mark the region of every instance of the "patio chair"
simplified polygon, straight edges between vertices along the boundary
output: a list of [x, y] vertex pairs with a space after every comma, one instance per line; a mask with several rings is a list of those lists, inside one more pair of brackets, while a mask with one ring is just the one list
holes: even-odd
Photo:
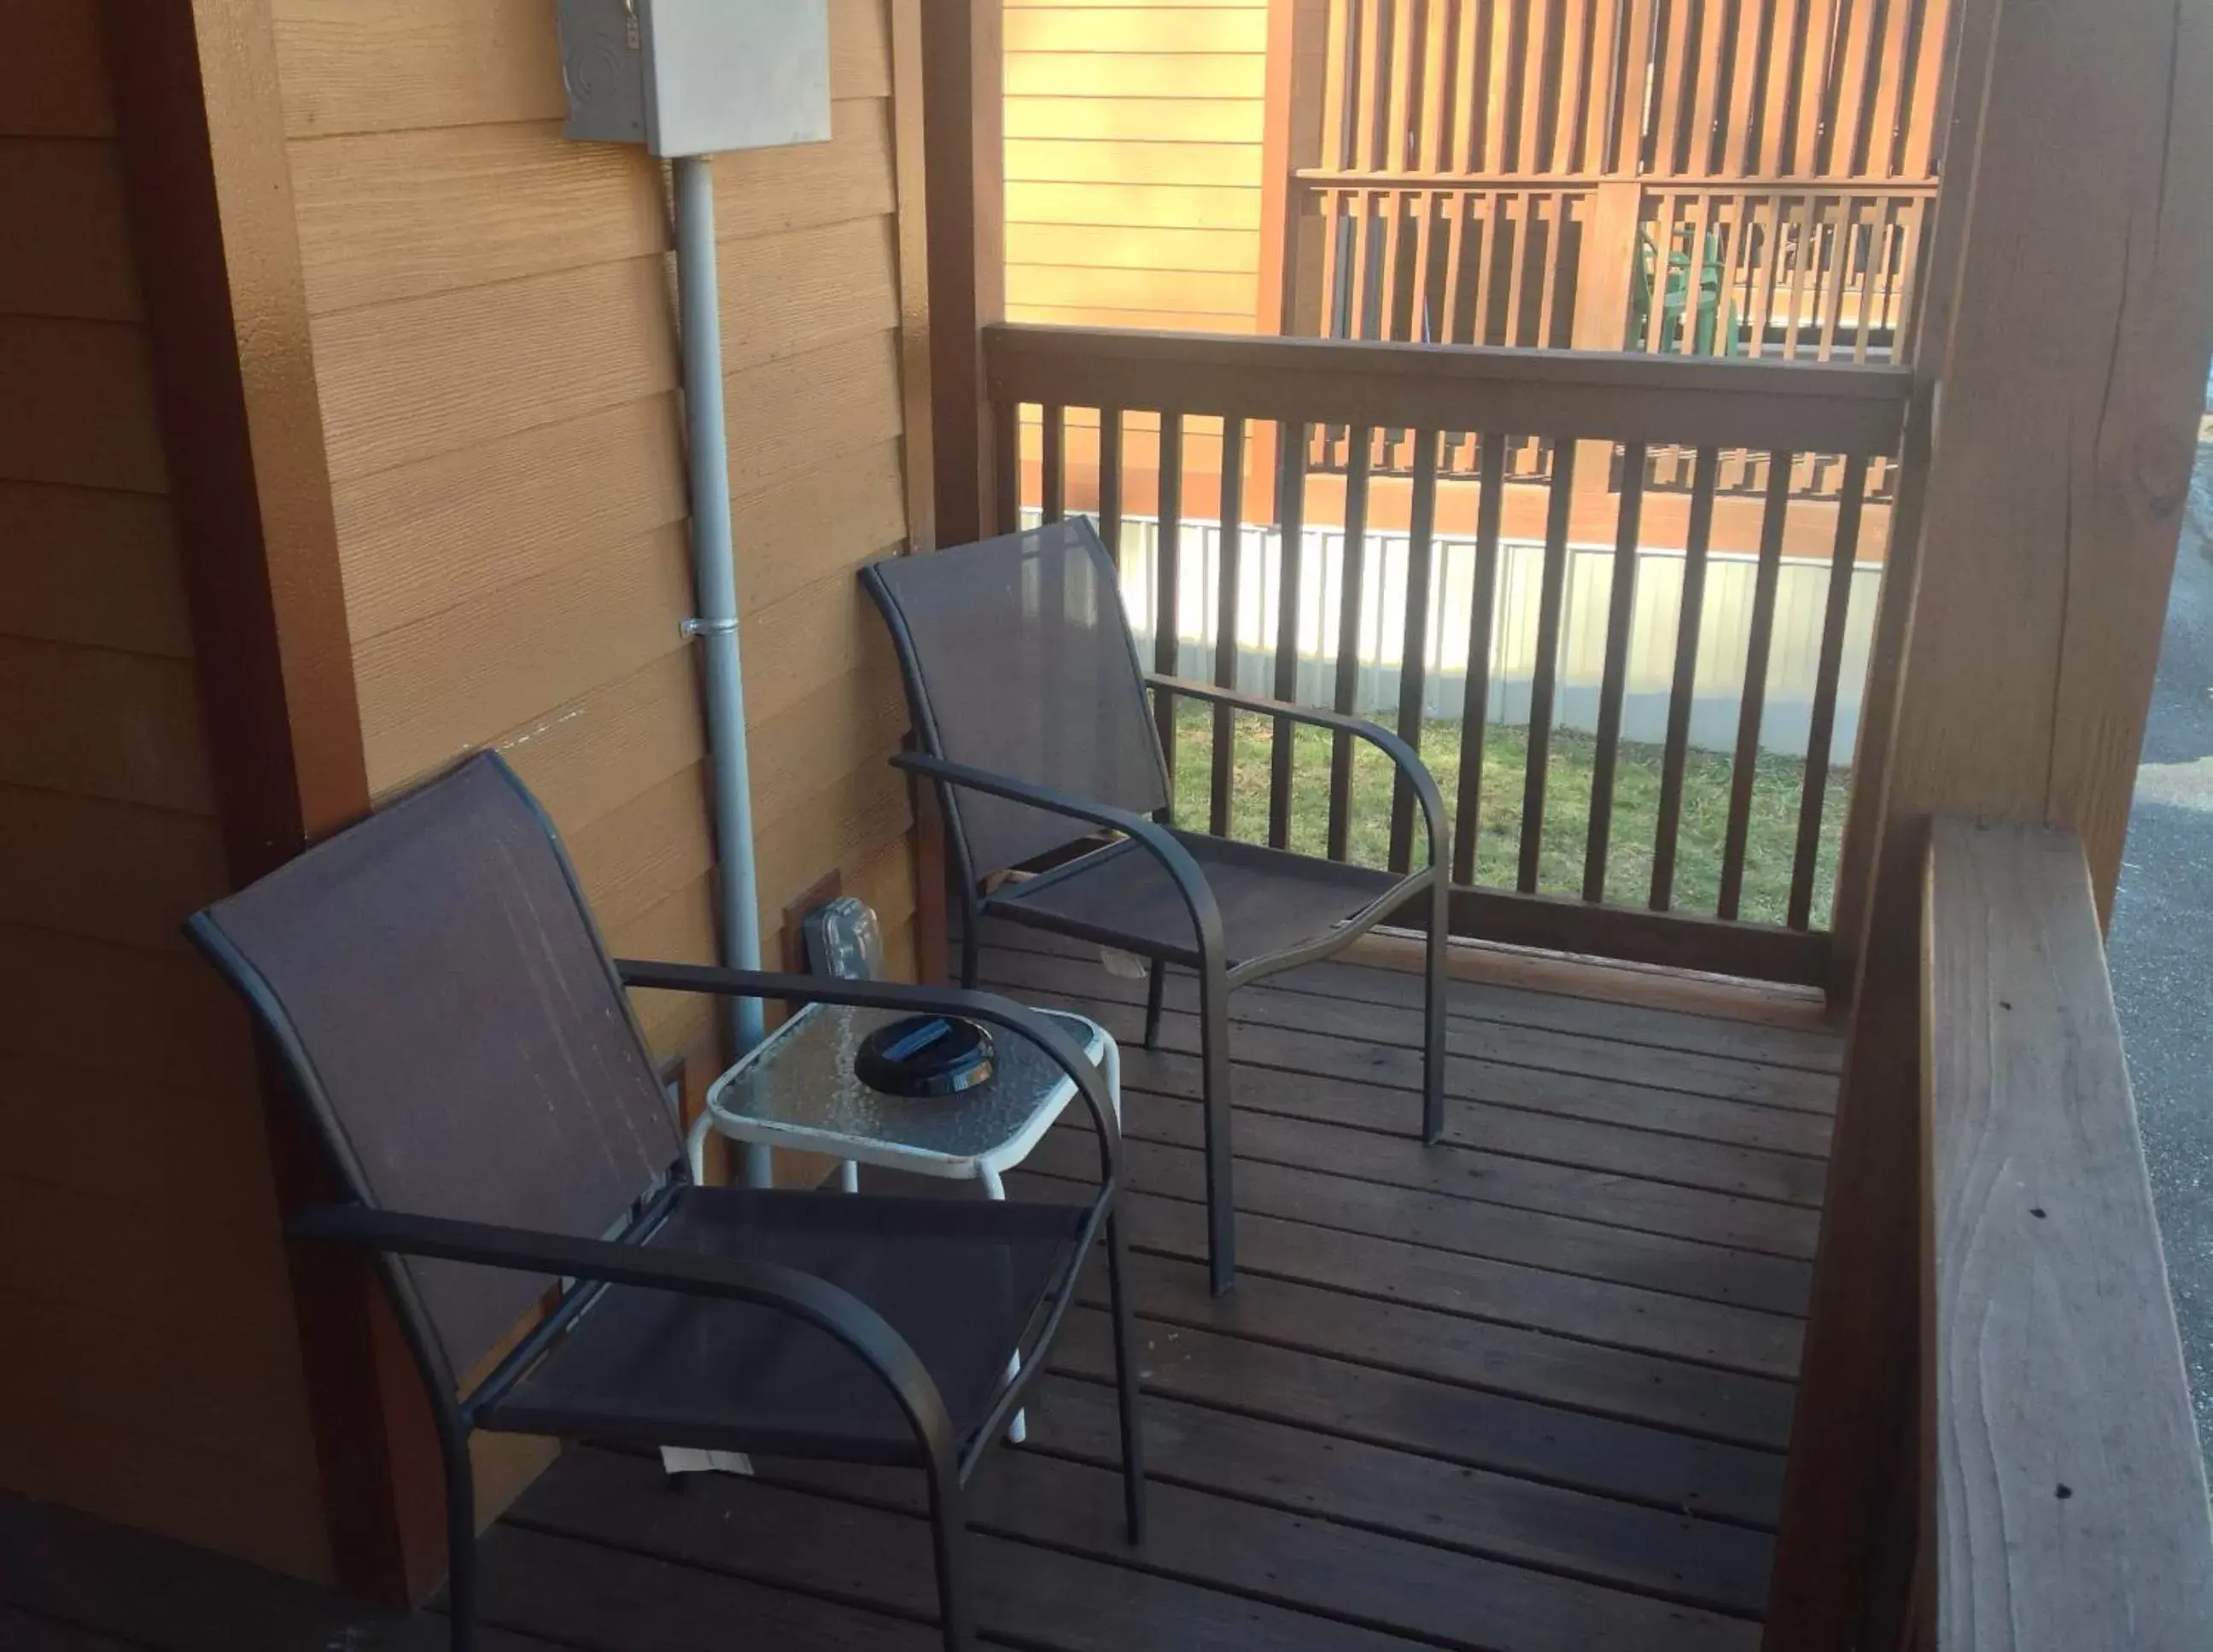
[[[1103, 1080], [1064, 1033], [1038, 1014], [992, 995], [609, 960], [552, 825], [503, 761], [483, 754], [189, 920], [190, 935], [250, 1004], [318, 1131], [346, 1200], [299, 1210], [287, 1224], [295, 1236], [374, 1255], [436, 1413], [445, 1469], [453, 1646], [472, 1645], [477, 1594], [469, 1435], [475, 1429], [914, 1466], [926, 1473], [946, 1647], [966, 1643], [962, 1492], [980, 1456], [1022, 1404], [1096, 1238], [1106, 1240], [1123, 1431], [1125, 1515], [1132, 1542], [1142, 1536], [1143, 1480], [1117, 1181], [1119, 1137]], [[1101, 1183], [1089, 1204], [1006, 1203], [698, 1186], [624, 988], [629, 986], [965, 1015], [1039, 1045], [1076, 1080], [1097, 1132]], [[558, 1303], [503, 1356], [506, 1340], [557, 1284]]]
[[[1241, 984], [1328, 956], [1390, 916], [1404, 911], [1428, 930], [1422, 1135], [1434, 1143], [1442, 1127], [1448, 827], [1436, 784], [1413, 751], [1391, 733], [1364, 721], [1142, 670], [1119, 595], [1115, 570], [1089, 521], [1077, 518], [955, 549], [877, 561], [861, 575], [887, 622], [905, 677], [916, 745], [893, 760], [936, 783], [962, 907], [961, 980], [972, 988], [978, 979], [980, 918], [993, 916], [1135, 954], [1151, 960], [1144, 1043], [1156, 1047], [1166, 964], [1197, 971], [1199, 989], [1210, 1285], [1217, 1295], [1235, 1283], [1235, 1239], [1227, 993]], [[1428, 863], [1404, 876], [1173, 827], [1168, 769], [1145, 699], [1151, 689], [1355, 735], [1386, 753], [1419, 801], [1428, 827]], [[998, 874], [1058, 856], [1039, 875], [984, 886]]]

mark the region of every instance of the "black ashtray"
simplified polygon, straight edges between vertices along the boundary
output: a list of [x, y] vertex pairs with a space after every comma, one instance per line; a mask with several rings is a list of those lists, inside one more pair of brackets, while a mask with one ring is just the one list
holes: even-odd
[[904, 1097], [924, 1098], [952, 1095], [986, 1082], [993, 1072], [993, 1046], [990, 1033], [979, 1024], [958, 1017], [925, 1015], [904, 1018], [883, 1026], [865, 1038], [855, 1060], [856, 1075], [874, 1090]]

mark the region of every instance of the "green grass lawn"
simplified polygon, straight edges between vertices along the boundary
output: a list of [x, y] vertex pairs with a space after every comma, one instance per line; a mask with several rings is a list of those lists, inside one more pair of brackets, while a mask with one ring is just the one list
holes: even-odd
[[[1755, 771], [1741, 916], [1778, 924], [1785, 920], [1805, 765], [1798, 759], [1762, 754]], [[1673, 905], [1682, 912], [1710, 916], [1716, 910], [1732, 766], [1728, 755], [1692, 750], [1686, 762]], [[1649, 902], [1662, 754], [1660, 746], [1623, 742], [1619, 753], [1606, 893], [1609, 903], [1642, 906]], [[1558, 728], [1551, 741], [1539, 887], [1549, 893], [1580, 894], [1588, 838], [1594, 738]], [[1476, 882], [1511, 887], [1516, 877], [1528, 740], [1523, 728], [1492, 728], [1484, 748]], [[1348, 853], [1354, 862], [1380, 867], [1387, 864], [1393, 771], [1382, 753], [1363, 741], [1355, 745]], [[1273, 726], [1265, 716], [1235, 716], [1235, 760], [1230, 835], [1265, 842]], [[1326, 853], [1332, 739], [1326, 731], [1302, 728], [1295, 733], [1292, 844], [1304, 852]], [[1179, 707], [1176, 820], [1180, 826], [1205, 830], [1210, 808], [1210, 708], [1186, 701]], [[1850, 777], [1833, 771], [1827, 784], [1812, 913], [1817, 929], [1827, 922]], [[1458, 722], [1436, 720], [1426, 723], [1419, 747], [1450, 811], [1455, 803], [1461, 756]]]

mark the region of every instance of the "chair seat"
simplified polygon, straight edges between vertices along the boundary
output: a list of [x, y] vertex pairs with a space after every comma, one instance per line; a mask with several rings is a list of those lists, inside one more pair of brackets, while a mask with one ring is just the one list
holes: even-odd
[[[1405, 881], [1394, 874], [1198, 833], [1174, 833], [1198, 864], [1219, 906], [1228, 967], [1319, 940]], [[1194, 966], [1200, 962], [1194, 926], [1180, 892], [1158, 859], [1133, 841], [1125, 840], [1041, 876], [1005, 886], [985, 903], [991, 913]]]
[[[668, 1292], [611, 1286], [520, 1384], [479, 1418], [479, 1426], [498, 1430], [888, 1463], [921, 1461], [916, 1438], [890, 1391], [857, 1355], [827, 1333], [772, 1309]], [[780, 1263], [837, 1283], [876, 1310], [910, 1343], [936, 1383], [961, 1442], [985, 1422], [1030, 1319], [1070, 1264], [1090, 1211], [1088, 1206], [707, 1188], [689, 1190], [649, 1247]]]

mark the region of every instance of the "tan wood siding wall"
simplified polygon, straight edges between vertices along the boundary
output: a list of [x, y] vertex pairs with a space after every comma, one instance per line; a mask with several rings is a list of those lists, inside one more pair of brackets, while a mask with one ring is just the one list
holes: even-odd
[[8, 1354], [0, 1362], [0, 1484], [313, 1576], [330, 1571], [318, 1478], [250, 1039], [224, 989], [180, 939], [180, 921], [228, 887], [213, 798], [107, 83], [93, 0], [53, 0], [0, 16], [0, 1309]]
[[[692, 611], [665, 172], [638, 149], [568, 143], [552, 11], [543, 0], [275, 0], [281, 76], [371, 783], [386, 794], [483, 745], [500, 748], [548, 803], [616, 950], [700, 960], [713, 957], [712, 853], [698, 681], [680, 622]], [[727, 381], [764, 927], [771, 959], [783, 906], [831, 869], [877, 906], [901, 970], [912, 968], [905, 789], [886, 764], [905, 724], [894, 668], [851, 570], [905, 538], [893, 121], [885, 0], [832, 0], [834, 137], [828, 143], [716, 160]], [[710, 1005], [674, 997], [640, 1006], [657, 1045], [709, 1060], [717, 1044]]]
[[1006, 314], [1013, 320], [1251, 332], [1258, 299], [1267, 0], [1217, 0], [1190, 6], [1155, 0], [1008, 0], [1004, 15]]

